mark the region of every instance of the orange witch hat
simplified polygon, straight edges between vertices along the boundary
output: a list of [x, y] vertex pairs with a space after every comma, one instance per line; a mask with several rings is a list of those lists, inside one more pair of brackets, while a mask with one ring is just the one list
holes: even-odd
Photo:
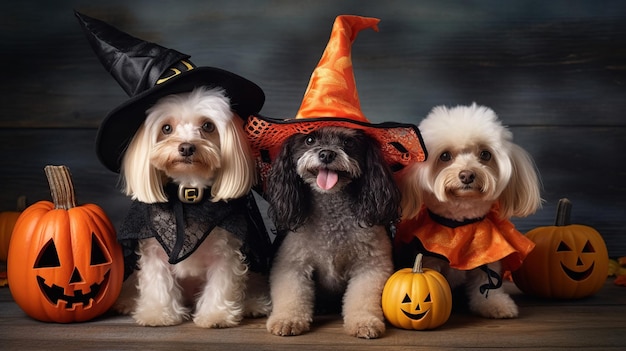
[[354, 41], [359, 31], [368, 28], [378, 31], [377, 25], [380, 21], [379, 19], [354, 16], [339, 16], [335, 21], [328, 44], [316, 68], [312, 74], [300, 108], [295, 118], [313, 118], [323, 116], [339, 116], [369, 123], [361, 111], [360, 102], [358, 96], [351, 57], [351, 45]]
[[353, 72], [351, 54], [351, 46], [359, 31], [370, 27], [377, 32], [380, 19], [347, 15], [341, 15], [335, 19], [330, 38], [326, 48], [316, 68], [312, 74], [300, 108], [295, 118], [282, 120], [253, 115], [247, 120], [245, 129], [258, 162], [263, 181], [274, 158], [285, 140], [292, 135], [298, 133], [307, 134], [325, 126], [337, 126], [362, 130], [378, 141], [386, 161], [393, 170], [399, 170], [410, 163], [424, 161], [427, 156], [425, 147], [418, 129], [415, 125], [391, 122], [371, 124], [362, 113]]

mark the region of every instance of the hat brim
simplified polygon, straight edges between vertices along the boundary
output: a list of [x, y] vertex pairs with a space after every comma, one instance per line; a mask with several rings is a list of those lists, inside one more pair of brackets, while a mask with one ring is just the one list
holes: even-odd
[[168, 95], [192, 91], [194, 88], [202, 86], [223, 88], [229, 98], [232, 110], [244, 120], [250, 115], [257, 113], [264, 104], [265, 96], [262, 89], [254, 83], [234, 73], [213, 67], [198, 67], [182, 73], [176, 77], [132, 97], [113, 110], [105, 117], [98, 130], [95, 143], [97, 156], [103, 165], [114, 172], [119, 172], [123, 155], [128, 145], [139, 128], [146, 119], [146, 110], [155, 104], [159, 99]]
[[412, 163], [425, 161], [427, 157], [427, 151], [420, 133], [418, 127], [412, 124], [389, 122], [376, 124], [357, 121], [351, 119], [338, 117], [300, 118], [283, 120], [254, 115], [249, 117], [244, 128], [247, 134], [254, 155], [257, 161], [262, 178], [266, 177], [272, 162], [275, 158], [286, 139], [295, 134], [308, 134], [323, 127], [332, 126], [363, 130], [367, 134], [378, 142], [386, 162], [393, 171], [397, 171]]

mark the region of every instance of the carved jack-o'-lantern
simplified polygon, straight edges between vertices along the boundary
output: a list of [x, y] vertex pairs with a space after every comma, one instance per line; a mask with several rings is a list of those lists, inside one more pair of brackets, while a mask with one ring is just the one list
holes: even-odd
[[448, 283], [443, 275], [436, 271], [422, 267], [422, 254], [418, 254], [413, 268], [405, 268], [395, 272], [387, 281], [382, 292], [382, 306], [385, 317], [391, 324], [399, 328], [420, 330], [433, 329], [445, 323], [450, 316], [452, 305], [451, 291]]
[[556, 226], [538, 227], [528, 232], [526, 236], [536, 244], [535, 248], [526, 258], [521, 267], [512, 274], [515, 284], [525, 293], [541, 297], [566, 299], [587, 297], [596, 293], [603, 286], [608, 274], [608, 252], [602, 236], [594, 229], [588, 226], [569, 224], [571, 205], [568, 199], [560, 199], [557, 208]]
[[123, 260], [121, 248], [116, 241], [114, 228], [102, 209], [94, 204], [75, 206], [73, 189], [67, 168], [47, 166], [46, 170], [54, 203], [47, 201], [40, 201], [27, 208], [20, 216], [17, 222], [11, 239], [8, 260], [8, 280], [11, 293], [15, 301], [29, 316], [42, 321], [66, 322], [85, 321], [96, 317], [107, 311], [113, 304], [120, 292], [123, 276]]

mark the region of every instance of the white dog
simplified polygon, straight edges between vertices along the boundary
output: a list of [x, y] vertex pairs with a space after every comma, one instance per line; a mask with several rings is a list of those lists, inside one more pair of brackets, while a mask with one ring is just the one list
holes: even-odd
[[229, 327], [237, 325], [245, 314], [257, 316], [267, 314], [271, 308], [267, 291], [255, 292], [256, 284], [249, 275], [245, 254], [246, 242], [246, 198], [256, 178], [255, 168], [242, 127], [243, 120], [232, 112], [227, 98], [221, 89], [196, 88], [193, 92], [172, 95], [162, 98], [147, 111], [148, 116], [130, 143], [122, 162], [121, 173], [126, 193], [135, 200], [117, 238], [137, 243], [137, 268], [124, 285], [124, 290], [115, 307], [118, 311], [131, 314], [139, 325], [156, 326], [172, 325], [180, 323], [192, 314], [194, 323], [202, 327]]
[[418, 125], [430, 156], [426, 162], [413, 164], [397, 176], [402, 193], [402, 221], [398, 227], [395, 245], [397, 264], [404, 266], [410, 265], [417, 251], [424, 250], [432, 255], [424, 261], [424, 266], [441, 271], [447, 278], [452, 288], [464, 285], [468, 296], [470, 310], [480, 315], [491, 318], [512, 318], [518, 316], [518, 309], [512, 298], [501, 289], [503, 271], [516, 269], [534, 245], [513, 227], [508, 218], [512, 216], [526, 216], [535, 212], [541, 205], [539, 177], [532, 160], [528, 153], [512, 141], [512, 133], [504, 127], [490, 108], [475, 105], [450, 108], [437, 107]]

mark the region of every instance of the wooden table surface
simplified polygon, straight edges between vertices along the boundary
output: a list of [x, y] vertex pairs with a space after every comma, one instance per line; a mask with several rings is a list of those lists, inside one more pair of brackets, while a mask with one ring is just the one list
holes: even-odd
[[383, 338], [372, 340], [362, 340], [344, 334], [340, 315], [316, 316], [312, 330], [304, 335], [292, 337], [280, 337], [269, 334], [265, 328], [265, 318], [247, 319], [238, 327], [226, 329], [202, 329], [189, 322], [170, 327], [143, 327], [138, 325], [128, 316], [107, 315], [89, 322], [73, 324], [59, 324], [38, 322], [26, 316], [12, 300], [8, 287], [0, 288], [0, 349], [7, 350], [192, 350], [350, 350], [497, 349], [569, 350], [579, 348], [590, 350], [623, 350], [625, 343], [626, 321], [626, 287], [614, 286], [613, 278], [609, 278], [604, 286], [596, 295], [582, 300], [556, 301], [532, 298], [523, 294], [510, 282], [505, 282], [505, 287], [520, 306], [520, 318], [508, 320], [493, 320], [472, 316], [460, 303], [455, 307], [449, 320], [440, 328], [430, 331], [413, 331], [397, 329], [389, 326]]

